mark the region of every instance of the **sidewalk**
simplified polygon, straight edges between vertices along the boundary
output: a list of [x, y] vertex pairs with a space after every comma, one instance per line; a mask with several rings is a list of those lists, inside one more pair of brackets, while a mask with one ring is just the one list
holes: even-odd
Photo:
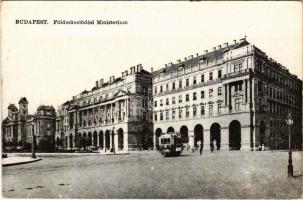
[[24, 157], [14, 156], [16, 157], [12, 157], [4, 158], [2, 160], [2, 165], [3, 167], [17, 165], [29, 163], [35, 162], [43, 159], [39, 158], [34, 159], [30, 157]]

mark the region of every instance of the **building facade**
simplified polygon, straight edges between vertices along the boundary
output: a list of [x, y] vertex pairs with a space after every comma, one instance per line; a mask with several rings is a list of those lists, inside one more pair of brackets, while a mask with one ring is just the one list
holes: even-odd
[[22, 97], [19, 101], [19, 109], [13, 104], [8, 105], [8, 116], [3, 120], [2, 125], [2, 143], [5, 148], [10, 149], [29, 149], [33, 141], [33, 135], [37, 136], [36, 137], [37, 149], [44, 151], [50, 149], [53, 145], [55, 133], [55, 109], [51, 106], [39, 106], [35, 115], [28, 114], [28, 102], [26, 98]]
[[151, 88], [151, 74], [143, 69], [142, 64], [130, 68], [130, 70], [123, 71], [121, 77], [116, 78], [112, 75], [107, 83], [101, 78], [90, 91], [85, 90], [60, 106], [57, 113], [56, 143], [57, 147], [62, 147], [66, 149], [83, 149], [87, 150], [88, 148], [97, 149], [105, 151], [126, 151], [136, 149], [146, 149], [152, 147], [153, 139], [152, 121], [150, 116], [151, 110], [150, 98]]
[[267, 149], [287, 148], [288, 140], [287, 126], [285, 121], [287, 115], [290, 111], [295, 119], [292, 134], [294, 148], [301, 148], [302, 142], [302, 82], [295, 76], [289, 73], [287, 69], [267, 56], [266, 54], [243, 38], [239, 41], [234, 40], [232, 44], [226, 43], [213, 48], [210, 52], [206, 51], [200, 55], [186, 57], [183, 61], [179, 60], [175, 64], [171, 63], [165, 65], [165, 67], [152, 73], [153, 79], [153, 116], [155, 145], [158, 146], [158, 137], [163, 133], [173, 131], [181, 133], [182, 141], [192, 147], [197, 146], [197, 141], [202, 141], [204, 148], [209, 149], [213, 144], [216, 149], [243, 150], [254, 150], [263, 144]]

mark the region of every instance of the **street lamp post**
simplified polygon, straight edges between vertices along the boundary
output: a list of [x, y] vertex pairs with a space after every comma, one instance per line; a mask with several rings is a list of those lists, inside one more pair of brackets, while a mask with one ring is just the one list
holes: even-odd
[[33, 137], [32, 148], [32, 154], [31, 158], [36, 159], [35, 151], [35, 147], [36, 139], [35, 135], [33, 133]]
[[293, 172], [292, 157], [291, 142], [291, 127], [293, 124], [293, 118], [290, 112], [287, 116], [286, 122], [288, 126], [289, 142], [289, 151], [288, 166], [288, 174], [289, 178], [291, 176], [293, 176]]

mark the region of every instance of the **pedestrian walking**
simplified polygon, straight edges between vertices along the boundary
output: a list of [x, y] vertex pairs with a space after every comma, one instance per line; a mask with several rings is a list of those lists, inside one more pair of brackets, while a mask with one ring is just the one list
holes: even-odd
[[215, 151], [214, 150], [214, 147], [213, 140], [210, 144], [211, 152]]

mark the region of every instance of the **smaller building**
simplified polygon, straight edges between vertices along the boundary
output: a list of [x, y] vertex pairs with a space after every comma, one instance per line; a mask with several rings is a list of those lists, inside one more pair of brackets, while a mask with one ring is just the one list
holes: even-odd
[[30, 150], [33, 139], [33, 135], [37, 136], [36, 137], [37, 150], [42, 151], [50, 151], [54, 149], [55, 124], [55, 120], [56, 116], [55, 109], [51, 106], [47, 106], [43, 105], [39, 106], [35, 115], [28, 114], [28, 102], [26, 98], [22, 97], [19, 102], [19, 109], [13, 104], [8, 105], [8, 116], [3, 120], [2, 125], [2, 138], [3, 150]]

